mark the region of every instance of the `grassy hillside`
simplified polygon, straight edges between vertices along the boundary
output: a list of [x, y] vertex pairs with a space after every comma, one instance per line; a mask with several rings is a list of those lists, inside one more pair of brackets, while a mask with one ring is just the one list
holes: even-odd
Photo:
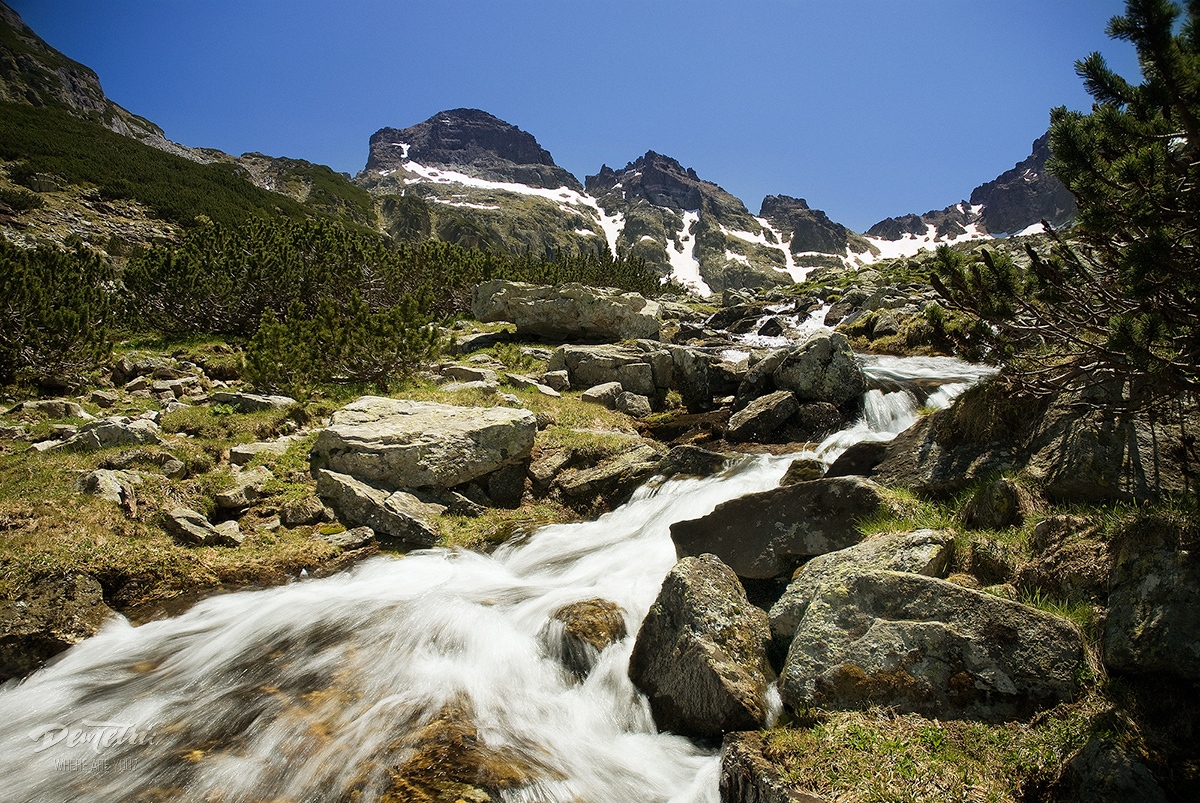
[[225, 164], [200, 164], [158, 150], [57, 109], [0, 102], [0, 158], [17, 164], [9, 168], [10, 176], [19, 183], [35, 173], [51, 173], [73, 184], [94, 185], [105, 199], [132, 198], [152, 208], [163, 219], [189, 226], [200, 214], [220, 223], [235, 224], [250, 214], [303, 218], [309, 213], [304, 204], [257, 187], [238, 174], [236, 166]]

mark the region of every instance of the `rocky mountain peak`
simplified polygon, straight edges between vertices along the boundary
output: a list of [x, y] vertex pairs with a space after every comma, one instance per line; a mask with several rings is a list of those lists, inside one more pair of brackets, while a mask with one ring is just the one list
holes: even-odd
[[819, 253], [844, 256], [854, 234], [843, 225], [833, 222], [823, 211], [810, 208], [805, 199], [781, 195], [772, 195], [764, 197], [759, 216], [767, 220], [773, 228], [783, 233], [788, 239], [790, 252], [794, 254], [809, 253]]
[[979, 186], [971, 193], [970, 204], [983, 206], [983, 222], [987, 231], [996, 234], [1018, 232], [1045, 219], [1055, 227], [1072, 220], [1076, 212], [1074, 198], [1068, 189], [1046, 169], [1046, 164], [1051, 154], [1048, 132], [1033, 142], [1031, 155], [992, 181]]
[[707, 206], [749, 217], [742, 202], [714, 183], [701, 179], [693, 168], [686, 168], [676, 159], [651, 150], [617, 172], [604, 165], [598, 174], [586, 177], [585, 184], [588, 193], [600, 199], [607, 209], [614, 200], [606, 197], [619, 187], [623, 194], [623, 199], [628, 202], [639, 200], [680, 213], [685, 210], [695, 211]]
[[414, 162], [423, 166], [459, 170], [489, 180], [521, 183], [536, 187], [553, 188], [564, 186], [577, 190], [583, 189], [577, 179], [555, 163], [550, 153], [539, 145], [533, 135], [484, 111], [476, 109], [455, 109], [437, 113], [423, 122], [404, 129], [383, 128], [372, 134], [366, 170], [376, 172], [401, 170], [406, 162]]

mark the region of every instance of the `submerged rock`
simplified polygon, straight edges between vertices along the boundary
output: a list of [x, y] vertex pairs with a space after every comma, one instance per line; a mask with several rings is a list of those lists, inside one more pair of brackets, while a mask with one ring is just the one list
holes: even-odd
[[597, 598], [570, 603], [559, 608], [551, 615], [551, 621], [543, 631], [542, 638], [548, 650], [560, 660], [566, 668], [579, 677], [584, 677], [589, 673], [603, 650], [628, 636], [623, 609], [614, 602]]

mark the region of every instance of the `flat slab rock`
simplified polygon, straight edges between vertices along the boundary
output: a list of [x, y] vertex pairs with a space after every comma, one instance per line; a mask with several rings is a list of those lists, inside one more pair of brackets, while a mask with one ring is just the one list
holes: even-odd
[[885, 504], [881, 488], [871, 481], [856, 477], [807, 481], [741, 497], [718, 505], [712, 513], [699, 519], [677, 522], [671, 526], [671, 534], [679, 556], [712, 553], [717, 555], [742, 578], [761, 579], [787, 577], [807, 558], [852, 546], [862, 540], [855, 521], [875, 514]]
[[331, 425], [320, 433], [311, 453], [314, 466], [351, 476], [363, 482], [391, 488], [453, 487], [482, 477], [505, 465], [529, 458], [537, 431], [536, 415], [525, 409], [460, 407], [427, 402], [364, 396], [333, 414]]
[[1074, 699], [1084, 658], [1083, 638], [1078, 628], [1063, 618], [1008, 600], [932, 578], [903, 572], [865, 571], [825, 586], [813, 596], [792, 640], [779, 685], [784, 703], [795, 710], [809, 706], [838, 710], [862, 710], [878, 705], [935, 718], [999, 722], [1026, 719], [1039, 711]]

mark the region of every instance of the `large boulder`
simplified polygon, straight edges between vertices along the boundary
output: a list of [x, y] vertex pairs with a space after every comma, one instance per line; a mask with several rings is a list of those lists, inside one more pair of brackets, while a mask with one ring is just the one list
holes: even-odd
[[773, 640], [783, 648], [789, 643], [813, 596], [830, 583], [840, 582], [851, 574], [865, 570], [883, 570], [909, 572], [934, 577], [945, 577], [953, 551], [954, 538], [951, 533], [939, 530], [922, 529], [916, 531], [881, 534], [863, 541], [857, 545], [813, 558], [798, 571], [783, 595], [770, 609], [769, 617]]
[[498, 279], [482, 283], [474, 288], [472, 299], [472, 313], [482, 322], [508, 321], [516, 325], [518, 333], [563, 340], [600, 340], [615, 341], [640, 338], [658, 339], [660, 332], [659, 305], [637, 294], [609, 288], [594, 288], [575, 283], [550, 286], [529, 284]]
[[808, 558], [857, 544], [862, 538], [856, 527], [857, 520], [871, 517], [885, 507], [883, 489], [871, 481], [856, 477], [807, 481], [745, 496], [722, 503], [702, 518], [677, 522], [670, 527], [678, 556], [714, 553], [744, 579], [786, 578]]
[[621, 454], [592, 467], [566, 470], [559, 475], [555, 483], [567, 502], [575, 506], [590, 506], [599, 498], [607, 505], [614, 505], [624, 501], [646, 480], [657, 472], [663, 448], [652, 442], [644, 441], [632, 446]]
[[1193, 681], [1200, 680], [1200, 559], [1194, 549], [1183, 549], [1162, 534], [1147, 533], [1144, 540], [1135, 540], [1120, 549], [1112, 571], [1104, 636], [1104, 659], [1107, 666], [1118, 671], [1137, 674], [1165, 673]]
[[727, 433], [730, 440], [747, 441], [756, 440], [771, 435], [799, 410], [799, 406], [792, 391], [783, 390], [774, 392], [756, 399], [730, 417]]
[[839, 406], [860, 397], [867, 389], [866, 379], [845, 335], [836, 332], [814, 336], [798, 346], [781, 361], [773, 374], [775, 388], [792, 390], [800, 402], [828, 402]]
[[333, 509], [342, 523], [351, 528], [368, 527], [381, 538], [398, 541], [417, 548], [431, 547], [439, 537], [437, 520], [446, 510], [446, 506], [423, 502], [412, 494], [404, 491], [389, 492], [368, 484], [348, 475], [321, 469], [317, 477], [317, 491], [322, 501]]
[[525, 409], [459, 407], [427, 402], [364, 396], [333, 414], [331, 423], [318, 437], [311, 454], [314, 466], [349, 475], [369, 484], [393, 488], [452, 487], [484, 477], [503, 466], [529, 458], [537, 430], [536, 415]]
[[66, 450], [92, 451], [117, 446], [133, 446], [159, 444], [161, 440], [158, 427], [154, 422], [147, 419], [131, 419], [123, 417], [114, 417], [90, 421], [82, 426], [77, 433], [56, 448]]
[[27, 588], [17, 599], [0, 602], [0, 681], [26, 675], [41, 666], [46, 660], [96, 633], [104, 622], [115, 613], [104, 602], [102, 589], [98, 581], [89, 575], [75, 573], [64, 576], [44, 579]]
[[768, 719], [767, 688], [770, 672], [765, 653], [769, 634], [765, 613], [750, 604], [735, 574], [714, 555], [682, 558], [667, 576], [657, 598], [643, 622], [630, 659], [630, 678], [648, 697], [658, 728], [705, 739], [718, 739], [723, 733], [762, 727]]
[[823, 587], [812, 597], [793, 637], [779, 685], [783, 702], [794, 708], [815, 707], [844, 710], [864, 709], [877, 705], [934, 718], [999, 722], [1027, 718], [1040, 710], [1074, 699], [1084, 660], [1083, 640], [1078, 628], [1066, 620], [1031, 607], [932, 578], [904, 572], [864, 571]]

